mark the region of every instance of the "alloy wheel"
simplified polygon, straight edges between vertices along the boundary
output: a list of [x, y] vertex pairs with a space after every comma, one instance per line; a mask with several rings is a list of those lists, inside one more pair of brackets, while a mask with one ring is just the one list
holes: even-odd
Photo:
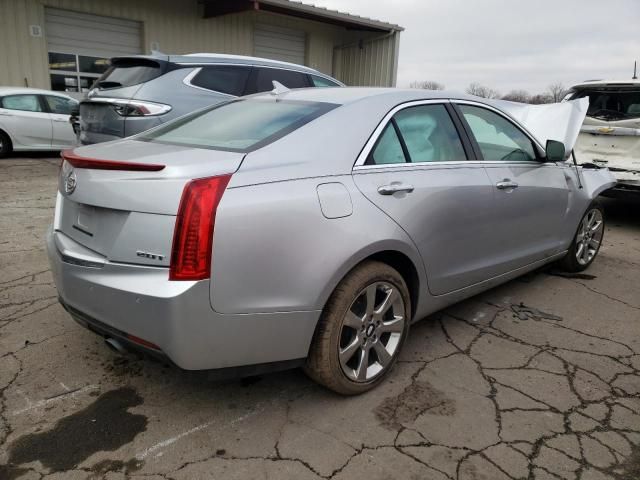
[[575, 251], [576, 259], [580, 265], [587, 265], [592, 261], [599, 249], [603, 235], [603, 218], [600, 210], [594, 208], [583, 217], [578, 234], [576, 236], [576, 247]]
[[344, 318], [341, 329], [338, 356], [343, 373], [350, 379], [357, 382], [368, 382], [380, 374], [391, 365], [393, 357], [399, 348], [405, 326], [405, 304], [397, 287], [387, 282], [375, 282], [362, 289], [352, 303]]

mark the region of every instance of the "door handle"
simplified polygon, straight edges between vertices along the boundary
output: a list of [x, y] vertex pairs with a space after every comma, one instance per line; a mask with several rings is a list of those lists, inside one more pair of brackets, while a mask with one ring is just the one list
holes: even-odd
[[496, 184], [496, 188], [500, 189], [501, 190], [506, 190], [518, 188], [519, 184], [508, 179], [504, 179], [506, 180], [501, 181]]
[[403, 192], [410, 193], [414, 191], [414, 187], [411, 184], [393, 183], [392, 184], [380, 186], [378, 189], [378, 193], [382, 195], [392, 195], [398, 192]]

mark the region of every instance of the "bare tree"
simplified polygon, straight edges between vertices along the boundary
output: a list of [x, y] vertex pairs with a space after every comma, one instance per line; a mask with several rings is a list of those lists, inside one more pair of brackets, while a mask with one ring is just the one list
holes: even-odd
[[513, 90], [508, 93], [501, 98], [501, 99], [516, 102], [525, 103], [529, 103], [531, 97], [527, 91], [523, 90]]
[[530, 97], [529, 103], [534, 104], [544, 104], [553, 103], [553, 100], [551, 96], [545, 93], [541, 94], [537, 94]]
[[566, 93], [566, 89], [564, 85], [560, 82], [556, 82], [548, 86], [546, 92], [551, 98], [553, 103], [560, 102], [564, 97]]
[[444, 90], [446, 86], [436, 81], [427, 80], [425, 81], [414, 81], [410, 83], [410, 88], [424, 89], [429, 90]]
[[499, 92], [490, 88], [474, 82], [469, 85], [466, 90], [467, 93], [473, 95], [480, 97], [492, 99], [495, 98], [499, 98], [500, 96]]

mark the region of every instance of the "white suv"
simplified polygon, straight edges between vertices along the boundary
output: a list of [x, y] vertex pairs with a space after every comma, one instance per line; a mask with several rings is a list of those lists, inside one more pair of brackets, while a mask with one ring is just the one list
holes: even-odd
[[589, 108], [575, 147], [576, 158], [579, 163], [608, 167], [619, 183], [610, 193], [618, 195], [623, 194], [640, 194], [640, 80], [635, 79], [630, 81], [589, 81], [573, 86], [565, 99], [589, 97]]

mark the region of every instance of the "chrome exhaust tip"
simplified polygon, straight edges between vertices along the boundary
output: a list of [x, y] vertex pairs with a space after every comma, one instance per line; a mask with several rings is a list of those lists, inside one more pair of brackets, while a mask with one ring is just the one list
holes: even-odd
[[110, 337], [106, 337], [105, 340], [106, 345], [112, 350], [118, 353], [123, 355], [127, 353], [127, 351], [124, 347], [117, 339]]

